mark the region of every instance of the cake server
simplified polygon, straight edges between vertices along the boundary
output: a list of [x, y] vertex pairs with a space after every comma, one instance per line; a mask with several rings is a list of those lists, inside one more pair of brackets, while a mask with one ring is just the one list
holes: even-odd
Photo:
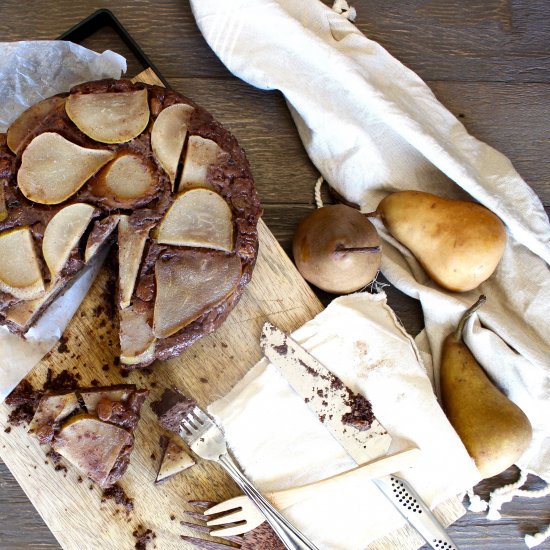
[[[265, 356], [279, 369], [285, 378], [354, 461], [359, 465], [379, 457], [387, 452], [391, 439], [376, 419], [368, 430], [361, 430], [352, 425], [343, 422], [343, 416], [352, 412], [353, 395], [348, 388], [323, 365], [288, 335], [271, 323], [264, 323], [260, 343]], [[457, 547], [428, 507], [410, 485], [404, 480], [395, 475], [372, 480], [379, 489], [409, 523], [426, 541], [433, 549], [455, 550]]]

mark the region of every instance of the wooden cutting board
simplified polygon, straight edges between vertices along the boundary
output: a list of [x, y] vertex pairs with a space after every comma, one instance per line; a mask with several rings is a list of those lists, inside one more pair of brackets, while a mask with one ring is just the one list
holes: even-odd
[[[135, 540], [132, 533], [141, 527], [155, 531], [156, 538], [147, 548], [168, 549], [196, 548], [180, 540], [180, 534], [197, 535], [178, 525], [184, 509], [193, 509], [186, 502], [192, 499], [220, 501], [239, 494], [238, 489], [218, 465], [204, 461], [159, 486], [154, 485], [159, 456], [159, 437], [162, 433], [148, 404], [157, 399], [166, 387], [175, 385], [203, 406], [226, 394], [262, 356], [258, 342], [263, 323], [268, 320], [287, 331], [293, 331], [322, 310], [322, 305], [264, 223], [259, 221], [260, 251], [252, 282], [247, 286], [240, 302], [220, 329], [197, 343], [177, 358], [155, 365], [151, 372], [135, 371], [124, 379], [115, 363], [119, 350], [115, 316], [109, 305], [113, 298], [109, 272], [104, 268], [66, 330], [66, 344], [52, 351], [27, 377], [34, 386], [42, 386], [49, 368], [55, 373], [67, 369], [82, 376], [81, 385], [131, 383], [150, 389], [150, 398], [143, 408], [130, 467], [120, 483], [134, 500], [135, 509], [129, 516], [111, 501], [101, 502], [101, 491], [70, 466], [67, 471], [55, 471], [35, 438], [27, 434], [25, 428], [13, 428], [6, 434], [8, 407], [0, 404], [0, 456], [65, 550], [124, 550], [134, 548]], [[370, 545], [371, 550], [394, 548], [413, 549], [422, 546], [423, 540], [408, 526]], [[437, 514], [447, 526], [466, 512], [458, 499], [453, 499], [438, 508]], [[149, 69], [134, 79], [155, 84], [161, 84]]]

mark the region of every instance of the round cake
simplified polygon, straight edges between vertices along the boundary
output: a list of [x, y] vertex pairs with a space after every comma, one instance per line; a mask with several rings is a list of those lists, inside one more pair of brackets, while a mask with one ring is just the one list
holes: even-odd
[[113, 251], [118, 261], [118, 292], [115, 298], [119, 314], [121, 363], [126, 370], [147, 366], [157, 359], [173, 358], [198, 339], [218, 328], [238, 301], [251, 276], [258, 250], [257, 225], [261, 210], [247, 158], [234, 137], [206, 111], [186, 97], [165, 88], [122, 80], [105, 80], [76, 85], [69, 93], [48, 98], [26, 110], [0, 138], [0, 323], [23, 335], [56, 297], [104, 249], [116, 241]]

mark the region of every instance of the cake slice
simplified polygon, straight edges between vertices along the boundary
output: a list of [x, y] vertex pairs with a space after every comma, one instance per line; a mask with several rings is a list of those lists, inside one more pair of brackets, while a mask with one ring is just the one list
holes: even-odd
[[25, 403], [16, 399], [7, 399], [7, 403], [17, 407], [32, 407], [34, 414], [29, 424], [29, 432], [36, 436], [42, 445], [49, 444], [55, 453], [59, 454], [84, 474], [103, 488], [111, 486], [123, 476], [130, 462], [130, 456], [134, 446], [134, 432], [139, 422], [141, 407], [148, 394], [147, 390], [137, 389], [135, 385], [117, 385], [107, 387], [62, 389], [43, 393], [27, 388]]
[[159, 483], [168, 479], [189, 468], [195, 464], [194, 460], [187, 452], [181, 440], [179, 442], [177, 437], [172, 436], [168, 437], [163, 435], [160, 439], [160, 443], [162, 455], [155, 483]]

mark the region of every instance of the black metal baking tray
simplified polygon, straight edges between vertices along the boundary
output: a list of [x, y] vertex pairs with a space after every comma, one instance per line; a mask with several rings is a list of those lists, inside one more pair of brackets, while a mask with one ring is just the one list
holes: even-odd
[[76, 43], [80, 43], [101, 29], [107, 27], [115, 31], [120, 38], [130, 50], [139, 63], [144, 69], [151, 68], [166, 87], [169, 87], [168, 83], [162, 76], [158, 70], [148, 57], [122, 24], [110, 10], [106, 9], [100, 9], [81, 21], [58, 37], [59, 40], [66, 40]]

